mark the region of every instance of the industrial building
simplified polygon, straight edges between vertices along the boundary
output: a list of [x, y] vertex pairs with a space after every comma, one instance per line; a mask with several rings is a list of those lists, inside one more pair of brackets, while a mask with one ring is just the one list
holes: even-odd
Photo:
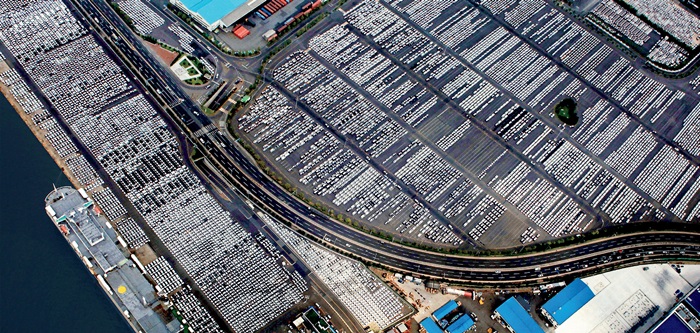
[[542, 306], [542, 314], [546, 317], [555, 325], [559, 325], [564, 322], [593, 298], [594, 294], [588, 286], [581, 280], [577, 278], [570, 284], [558, 293], [551, 299]]
[[465, 332], [474, 326], [474, 322], [470, 316], [463, 313], [459, 318], [451, 323], [445, 330], [446, 333], [463, 333]]
[[246, 16], [265, 3], [268, 0], [170, 0], [170, 3], [190, 14], [190, 16], [210, 31], [214, 31], [218, 28], [225, 28], [229, 27]]
[[431, 317], [426, 318], [420, 322], [421, 327], [425, 330], [426, 333], [443, 333], [439, 326], [436, 323]]
[[447, 316], [447, 315], [459, 307], [458, 306], [457, 301], [451, 300], [433, 312], [432, 317], [436, 322], [438, 322]]
[[514, 297], [511, 297], [495, 310], [495, 316], [500, 317], [501, 321], [505, 328], [514, 333], [545, 333], [542, 329], [523, 307]]
[[[557, 333], [599, 332], [609, 327], [617, 327], [619, 331], [642, 332], [649, 332], [663, 321], [665, 325], [656, 332], [683, 332], [683, 330], [675, 331], [665, 331], [661, 329], [672, 327], [676, 324], [684, 324], [675, 319], [689, 320], [686, 323], [693, 324], [693, 318], [685, 313], [692, 313], [693, 302], [700, 299], [700, 293], [695, 293], [693, 288], [700, 283], [700, 265], [685, 265], [680, 273], [669, 264], [634, 266], [581, 279], [590, 289], [595, 296], [556, 328]], [[675, 318], [666, 318], [666, 314], [676, 311], [673, 309], [679, 309]]]
[[658, 323], [651, 332], [654, 333], [692, 333], [700, 331], [700, 292], [696, 286], [695, 289], [686, 296], [679, 302], [674, 307], [665, 318]]
[[694, 333], [688, 326], [686, 322], [673, 312], [661, 322], [659, 326], [654, 329], [653, 333]]
[[472, 318], [468, 315], [459, 311], [459, 303], [454, 300], [450, 300], [431, 314], [431, 316], [421, 321], [420, 324], [426, 333], [463, 333], [472, 328], [475, 324]]

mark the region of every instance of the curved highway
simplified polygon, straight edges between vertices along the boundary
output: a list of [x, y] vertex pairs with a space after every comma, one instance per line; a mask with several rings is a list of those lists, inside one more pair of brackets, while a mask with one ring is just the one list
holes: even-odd
[[[472, 284], [503, 286], [518, 284], [539, 284], [587, 274], [614, 267], [672, 260], [700, 261], [700, 231], [674, 232], [649, 232], [618, 236], [561, 249], [529, 255], [506, 257], [474, 257], [442, 254], [408, 247], [374, 237], [331, 219], [303, 203], [280, 187], [259, 170], [256, 164], [241, 151], [234, 139], [221, 134], [207, 117], [198, 111], [196, 105], [163, 70], [126, 26], [118, 18], [105, 3], [99, 0], [73, 0], [84, 6], [96, 20], [90, 24], [99, 26], [113, 41], [115, 46], [138, 70], [141, 76], [147, 78], [143, 84], [155, 91], [154, 96], [169, 105], [166, 115], [179, 125], [182, 132], [219, 170], [238, 193], [244, 195], [279, 219], [283, 219], [339, 250], [403, 272], [466, 282]], [[200, 176], [204, 179], [221, 177], [214, 173]], [[233, 188], [223, 188], [229, 193], [234, 192]]]
[[560, 280], [568, 276], [579, 275], [615, 266], [664, 261], [671, 259], [700, 260], [700, 233], [690, 232], [647, 232], [618, 236], [542, 253], [507, 257], [476, 257], [443, 254], [408, 247], [374, 237], [333, 220], [309, 207], [268, 179], [246, 155], [232, 146], [230, 141], [217, 131], [208, 136], [203, 136], [199, 139], [213, 159], [221, 166], [220, 171], [229, 175], [228, 180], [251, 199], [310, 234], [339, 250], [359, 256], [366, 260], [382, 264], [401, 271], [474, 283], [502, 284], [511, 283], [538, 283], [549, 280]]

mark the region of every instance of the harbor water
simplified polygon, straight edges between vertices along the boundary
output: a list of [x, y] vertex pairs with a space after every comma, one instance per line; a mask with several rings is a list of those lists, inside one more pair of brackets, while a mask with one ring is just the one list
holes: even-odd
[[3, 256], [0, 262], [0, 332], [132, 332], [131, 328], [47, 216], [44, 209], [44, 198], [52, 189], [52, 184], [58, 186], [71, 184], [5, 98], [0, 93], [0, 250]]

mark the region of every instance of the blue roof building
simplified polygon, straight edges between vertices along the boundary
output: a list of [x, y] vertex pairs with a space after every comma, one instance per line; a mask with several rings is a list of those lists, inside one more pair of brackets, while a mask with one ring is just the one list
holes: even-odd
[[692, 333], [693, 331], [689, 329], [685, 323], [675, 314], [671, 314], [664, 322], [653, 330], [653, 333]]
[[197, 21], [211, 31], [221, 27], [227, 27], [238, 21], [263, 4], [266, 0], [170, 0], [171, 3], [186, 11]]
[[467, 315], [463, 315], [460, 317], [455, 321], [447, 327], [445, 331], [448, 333], [463, 333], [470, 329], [470, 328], [474, 326], [474, 321]]
[[443, 333], [443, 332], [432, 318], [428, 317], [426, 318], [420, 322], [420, 325], [425, 329], [427, 333]]
[[435, 311], [434, 311], [432, 315], [435, 320], [435, 321], [439, 321], [445, 317], [447, 315], [458, 307], [458, 305], [455, 300], [451, 300], [439, 308]]
[[700, 313], [700, 290], [696, 289], [694, 291], [689, 294], [685, 300], [686, 303], [691, 307], [696, 310], [696, 312]]
[[581, 280], [577, 278], [570, 284], [558, 293], [551, 299], [542, 306], [543, 313], [551, 319], [555, 325], [559, 325], [566, 321], [570, 317], [594, 297], [593, 293], [587, 285]]
[[511, 297], [496, 309], [496, 312], [515, 333], [545, 333], [542, 329], [522, 306], [514, 297]]

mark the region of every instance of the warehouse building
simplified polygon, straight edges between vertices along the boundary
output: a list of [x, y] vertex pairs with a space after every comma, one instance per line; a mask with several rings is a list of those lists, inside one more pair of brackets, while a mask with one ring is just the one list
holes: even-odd
[[456, 301], [452, 300], [451, 300], [439, 308], [434, 312], [433, 312], [432, 316], [435, 321], [438, 322], [444, 318], [453, 311], [457, 309], [458, 305]]
[[454, 300], [450, 300], [431, 314], [431, 316], [421, 321], [420, 324], [423, 329], [426, 333], [463, 333], [472, 328], [475, 324], [472, 318], [459, 310], [460, 303]]
[[227, 28], [239, 21], [252, 12], [258, 7], [264, 4], [266, 0], [170, 0], [170, 3], [190, 14], [191, 17], [210, 31], [214, 31], [218, 28]]
[[682, 319], [674, 312], [664, 319], [659, 326], [654, 329], [653, 333], [695, 333], [689, 326], [689, 324]]
[[[656, 332], [686, 332], [682, 329], [673, 330], [678, 324], [687, 325], [694, 325], [695, 319], [687, 313], [696, 313], [692, 307], [696, 299], [700, 300], [700, 293], [695, 294], [692, 288], [700, 283], [700, 265], [686, 265], [679, 273], [669, 264], [652, 265], [629, 267], [581, 279], [588, 286], [595, 296], [556, 328], [556, 333], [600, 332], [614, 325], [619, 331], [640, 332], [649, 332], [663, 321], [665, 325]], [[665, 319], [668, 313], [674, 313], [676, 306], [679, 311], [673, 317]]]
[[523, 307], [514, 297], [511, 297], [496, 309], [495, 313], [496, 317], [500, 317], [501, 324], [503, 324], [505, 328], [514, 333], [545, 333], [542, 329]]
[[700, 331], [700, 292], [696, 286], [695, 289], [686, 296], [672, 308], [668, 315], [657, 324], [651, 332], [654, 333], [694, 333]]
[[426, 318], [420, 322], [421, 327], [425, 330], [426, 333], [443, 333], [439, 326], [436, 323], [431, 317]]
[[593, 298], [594, 294], [588, 286], [581, 280], [577, 278], [570, 284], [558, 293], [551, 299], [542, 306], [542, 314], [546, 317], [555, 325], [560, 325], [564, 322]]
[[459, 318], [450, 324], [445, 330], [446, 333], [463, 333], [470, 329], [474, 326], [474, 322], [470, 316], [463, 313]]
[[699, 290], [696, 286], [695, 290], [688, 294], [688, 295], [684, 301], [687, 305], [695, 310], [695, 312], [700, 314], [700, 288]]

